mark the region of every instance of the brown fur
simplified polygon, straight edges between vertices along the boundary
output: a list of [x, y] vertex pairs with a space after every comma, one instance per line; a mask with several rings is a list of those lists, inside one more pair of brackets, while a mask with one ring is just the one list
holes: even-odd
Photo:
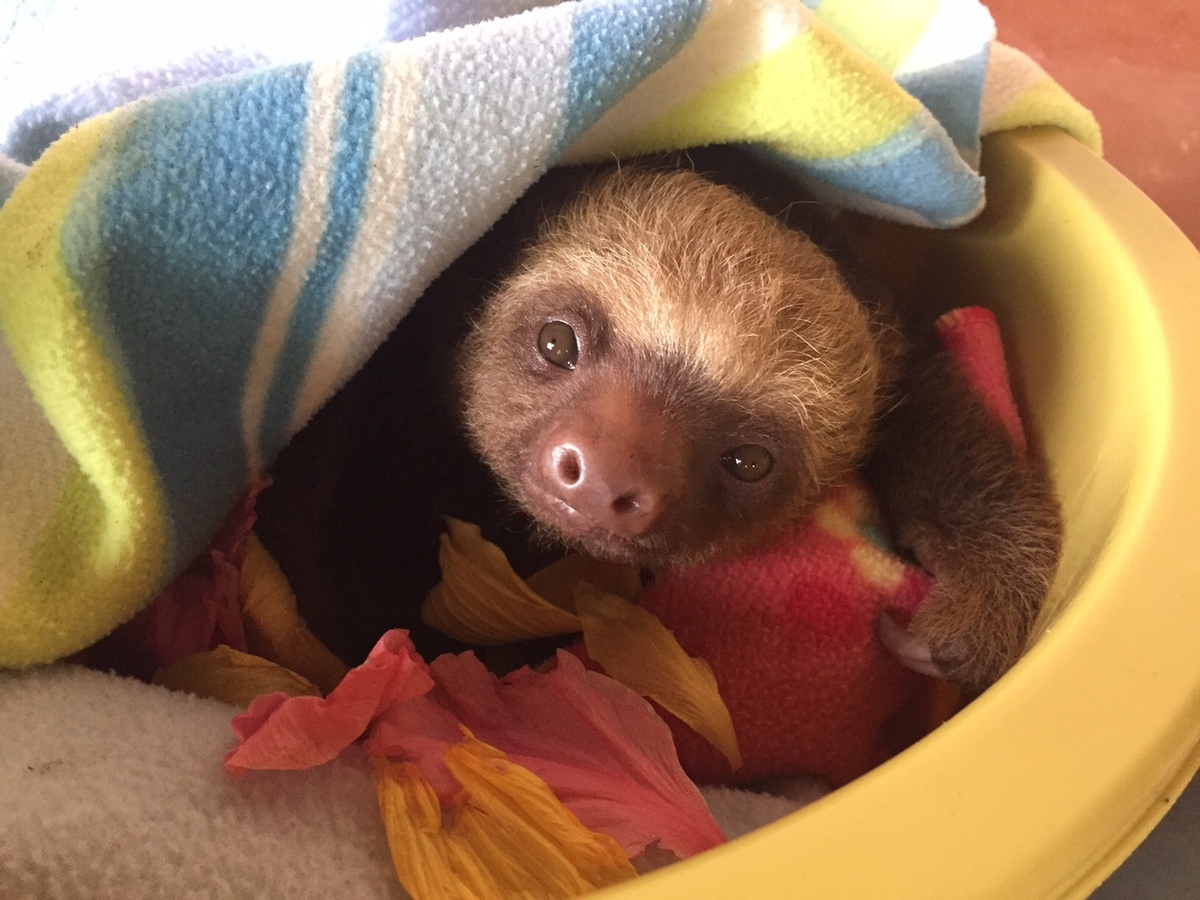
[[930, 644], [936, 665], [947, 677], [979, 689], [993, 682], [1019, 658], [1055, 574], [1061, 552], [1062, 526], [1060, 510], [1045, 464], [1039, 456], [1019, 457], [1002, 426], [973, 399], [946, 353], [925, 347], [912, 358], [898, 391], [901, 401], [881, 422], [878, 446], [869, 459], [869, 473], [879, 491], [899, 542], [935, 577], [934, 591], [909, 627]]

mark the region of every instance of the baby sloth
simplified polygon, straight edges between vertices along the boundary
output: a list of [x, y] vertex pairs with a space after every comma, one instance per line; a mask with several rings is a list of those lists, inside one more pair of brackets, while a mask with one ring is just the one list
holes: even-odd
[[[523, 227], [540, 217], [543, 224], [512, 267], [512, 232], [501, 225], [431, 290], [432, 296], [484, 295], [482, 306], [457, 318], [466, 334], [454, 364], [459, 388], [467, 439], [507, 497], [550, 539], [596, 556], [638, 563], [650, 570], [694, 565], [765, 540], [805, 513], [826, 489], [854, 470], [863, 470], [879, 494], [899, 545], [935, 576], [936, 589], [905, 635], [888, 622], [880, 633], [904, 663], [979, 688], [991, 683], [1018, 658], [1053, 576], [1060, 551], [1060, 518], [1047, 472], [1039, 461], [1019, 458], [1003, 430], [972, 397], [949, 363], [922, 334], [904, 334], [896, 314], [805, 234], [767, 213], [740, 192], [685, 170], [658, 171], [625, 165], [579, 185], [580, 174], [556, 174], [507, 218]], [[437, 496], [422, 514], [433, 531], [440, 512], [477, 520], [487, 512], [461, 511], [432, 485], [469, 482], [468, 450], [430, 446], [428, 437], [398, 437], [393, 414], [426, 424], [436, 418], [423, 407], [371, 413], [394, 424], [365, 438], [371, 460], [352, 452], [344, 468], [361, 486], [329, 489], [353, 497], [335, 530], [343, 534], [369, 504], [411, 504], [414, 490]], [[421, 358], [430, 346], [459, 345], [422, 336], [393, 355], [427, 375], [439, 366]], [[401, 326], [454, 319], [449, 301], [431, 305], [427, 296]], [[343, 536], [340, 553], [361, 553], [348, 579], [359, 596], [368, 596], [365, 554]], [[418, 377], [416, 369], [375, 377], [382, 391]], [[509, 272], [490, 295], [485, 289], [507, 252]], [[393, 568], [403, 567], [396, 545], [373, 552]], [[264, 495], [267, 546], [286, 557], [270, 540], [272, 491]], [[386, 473], [416, 465], [390, 492]], [[275, 476], [287, 491], [287, 460]], [[379, 517], [393, 523], [407, 513], [392, 511]], [[420, 445], [384, 452], [382, 443]], [[509, 537], [529, 539], [518, 525]]]
[[861, 463], [869, 443], [881, 391], [891, 380], [896, 348], [839, 275], [835, 263], [802, 235], [761, 212], [740, 195], [689, 172], [652, 173], [626, 167], [599, 181], [548, 223], [514, 274], [488, 302], [462, 353], [465, 419], [475, 446], [511, 496], [545, 528], [592, 555], [659, 567], [692, 565], [760, 540], [800, 514], [829, 484]]
[[735, 191], [687, 171], [649, 172], [629, 167], [609, 173], [548, 222], [518, 269], [487, 303], [461, 354], [465, 417], [474, 445], [508, 492], [544, 529], [592, 555], [662, 567], [692, 565], [763, 540], [800, 515], [833, 483], [865, 463], [903, 546], [936, 577], [937, 589], [911, 627], [918, 641], [904, 641], [912, 664], [980, 687], [998, 677], [1020, 653], [1056, 568], [1061, 532], [1056, 502], [1045, 469], [1019, 461], [1004, 432], [967, 392], [946, 360], [906, 350], [894, 321], [858, 298], [833, 261], [804, 234], [786, 226]]

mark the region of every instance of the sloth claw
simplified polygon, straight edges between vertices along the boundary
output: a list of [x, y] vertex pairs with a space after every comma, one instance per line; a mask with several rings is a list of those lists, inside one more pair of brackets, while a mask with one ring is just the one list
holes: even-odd
[[899, 625], [886, 610], [879, 615], [876, 628], [879, 639], [890, 653], [904, 666], [923, 675], [941, 679], [947, 679], [947, 671], [939, 662], [935, 653], [928, 641], [913, 634]]

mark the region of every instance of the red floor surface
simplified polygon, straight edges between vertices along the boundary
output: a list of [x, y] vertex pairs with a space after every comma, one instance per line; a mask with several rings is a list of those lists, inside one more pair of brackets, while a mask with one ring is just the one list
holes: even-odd
[[1196, 244], [1200, 246], [1200, 0], [1043, 0], [992, 0], [987, 4], [996, 19], [999, 39], [1026, 52], [1097, 116], [1104, 133], [1105, 157], [1156, 202]]

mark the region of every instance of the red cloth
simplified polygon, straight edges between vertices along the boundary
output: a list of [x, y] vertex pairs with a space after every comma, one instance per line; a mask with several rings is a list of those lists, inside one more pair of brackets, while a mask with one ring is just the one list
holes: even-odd
[[904, 624], [927, 595], [930, 584], [924, 573], [881, 548], [871, 539], [878, 534], [878, 517], [866, 488], [857, 478], [834, 491], [811, 516], [772, 543], [728, 561], [660, 576], [642, 592], [640, 603], [664, 622], [688, 653], [705, 659], [712, 667], [733, 721], [746, 766], [735, 774], [715, 749], [679, 721], [671, 721], [683, 768], [699, 782], [741, 783], [772, 776], [816, 774], [837, 785], [858, 776], [899, 749], [888, 725], [915, 700], [924, 679], [900, 665], [875, 638], [877, 615], [888, 609]]
[[[735, 727], [746, 766], [735, 774], [718, 752], [686, 726], [669, 716], [685, 771], [700, 782], [744, 783], [768, 777], [813, 774], [840, 786], [900, 750], [929, 727], [932, 682], [901, 666], [878, 641], [875, 624], [881, 612], [890, 610], [899, 624], [905, 625], [931, 589], [927, 574], [884, 549], [878, 514], [864, 484], [856, 478], [834, 491], [810, 517], [769, 545], [734, 559], [687, 571], [664, 573], [643, 591], [639, 602], [672, 629], [685, 650], [711, 664]], [[990, 310], [972, 307], [949, 312], [935, 323], [935, 331], [980, 402], [1003, 423], [1019, 453], [1025, 455], [1025, 435], [1010, 388], [998, 326]]]
[[1000, 333], [994, 313], [982, 307], [965, 307], [946, 313], [935, 322], [935, 331], [945, 348], [954, 359], [960, 372], [986, 410], [1003, 424], [1019, 456], [1024, 458], [1027, 451], [1026, 435], [1013, 396]]

